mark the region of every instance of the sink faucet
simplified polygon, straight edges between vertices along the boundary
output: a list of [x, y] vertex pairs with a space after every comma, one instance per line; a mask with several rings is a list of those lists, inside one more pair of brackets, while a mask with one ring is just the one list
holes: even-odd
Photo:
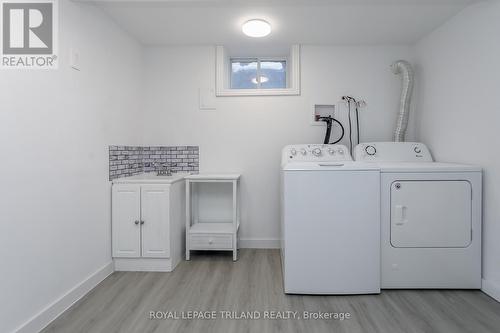
[[170, 163], [163, 163], [159, 169], [157, 169], [157, 176], [172, 176], [171, 167]]

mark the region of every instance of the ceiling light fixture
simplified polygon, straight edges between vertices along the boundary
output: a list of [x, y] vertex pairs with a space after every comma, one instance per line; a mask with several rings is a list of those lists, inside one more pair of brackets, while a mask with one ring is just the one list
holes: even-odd
[[267, 21], [260, 19], [251, 19], [253, 20], [246, 21], [242, 26], [242, 30], [244, 34], [250, 37], [264, 37], [270, 34], [271, 30], [271, 26]]

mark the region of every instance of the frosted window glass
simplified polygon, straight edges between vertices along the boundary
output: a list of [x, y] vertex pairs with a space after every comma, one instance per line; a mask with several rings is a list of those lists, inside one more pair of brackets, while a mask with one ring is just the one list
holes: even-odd
[[286, 88], [286, 61], [261, 61], [260, 66], [260, 76], [261, 88], [265, 89], [282, 88]]
[[283, 89], [287, 88], [287, 76], [286, 60], [279, 60], [237, 59], [231, 59], [231, 89]]
[[255, 80], [257, 73], [258, 64], [257, 60], [253, 61], [249, 60], [250, 61], [231, 61], [231, 89], [255, 89], [258, 87], [258, 83]]

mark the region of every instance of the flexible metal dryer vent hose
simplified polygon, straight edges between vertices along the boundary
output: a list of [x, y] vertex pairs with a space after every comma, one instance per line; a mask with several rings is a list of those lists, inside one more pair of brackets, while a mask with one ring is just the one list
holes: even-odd
[[407, 128], [409, 116], [411, 99], [413, 90], [414, 80], [414, 74], [410, 63], [404, 60], [398, 60], [391, 65], [391, 68], [394, 74], [402, 74], [403, 84], [400, 101], [400, 107], [396, 127], [394, 134], [394, 142], [401, 142], [405, 141], [405, 136]]

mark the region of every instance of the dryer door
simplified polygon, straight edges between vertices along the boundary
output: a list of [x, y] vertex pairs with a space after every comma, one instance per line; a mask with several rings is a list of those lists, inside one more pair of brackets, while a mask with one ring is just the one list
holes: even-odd
[[391, 243], [393, 247], [427, 247], [431, 248], [440, 247], [467, 247], [471, 242], [471, 217], [472, 195], [470, 182], [464, 181], [406, 181], [396, 181], [391, 184]]

